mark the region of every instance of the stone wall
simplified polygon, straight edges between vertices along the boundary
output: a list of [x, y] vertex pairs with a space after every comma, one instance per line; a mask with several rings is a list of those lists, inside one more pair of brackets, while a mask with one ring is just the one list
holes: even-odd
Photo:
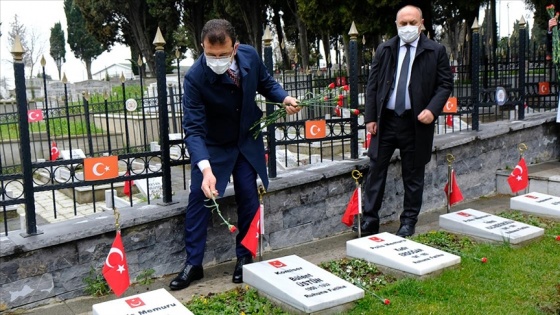
[[[82, 279], [88, 275], [92, 267], [100, 271], [115, 235], [113, 213], [102, 212], [80, 218], [38, 227], [44, 234], [23, 238], [18, 231], [10, 232], [8, 237], [0, 236], [0, 308], [29, 307], [84, 295], [84, 284]], [[496, 171], [516, 164], [519, 158], [517, 145], [522, 142], [530, 148], [524, 155], [529, 164], [558, 159], [560, 155], [560, 147], [558, 143], [559, 125], [554, 122], [556, 113], [532, 115], [522, 122], [505, 122], [483, 125], [480, 132], [465, 132], [436, 136], [432, 161], [427, 165], [423, 211], [429, 212], [445, 206], [443, 187], [446, 181], [447, 169], [446, 155], [451, 152], [455, 157], [454, 167], [465, 199], [473, 199], [496, 192]], [[360, 159], [310, 165], [283, 173], [271, 181], [269, 191], [264, 197], [266, 219], [264, 248], [267, 252], [350, 231], [339, 221], [355, 185], [350, 173], [355, 169], [367, 172], [369, 160], [365, 157]], [[177, 192], [173, 197], [174, 203], [169, 205], [151, 204], [121, 210], [120, 220], [131, 279], [146, 269], [153, 268], [156, 276], [177, 273], [184, 263], [183, 232], [184, 211], [187, 201], [187, 192]], [[234, 237], [215, 214], [209, 224], [207, 247], [204, 265], [213, 265], [235, 259]], [[403, 190], [400, 175], [400, 164], [395, 154], [389, 172], [383, 208], [381, 215], [385, 222], [397, 219], [402, 207]], [[220, 207], [225, 217], [236, 218], [234, 200], [230, 188], [220, 203]]]

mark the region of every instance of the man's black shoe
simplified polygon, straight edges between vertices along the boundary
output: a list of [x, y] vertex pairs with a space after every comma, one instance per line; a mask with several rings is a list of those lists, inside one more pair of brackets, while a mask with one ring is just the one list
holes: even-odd
[[411, 224], [402, 224], [396, 234], [398, 236], [403, 237], [407, 237], [412, 236], [415, 232], [415, 226]]
[[189, 286], [192, 281], [198, 280], [204, 278], [203, 269], [201, 266], [186, 265], [182, 271], [172, 280], [169, 286], [171, 290], [178, 290], [183, 289]]
[[232, 279], [233, 284], [234, 283], [242, 283], [243, 281], [243, 265], [252, 263], [254, 261], [253, 260], [251, 256], [245, 256], [237, 259]]
[[[371, 220], [373, 221], [366, 221], [362, 222], [361, 227], [361, 236], [367, 236], [379, 233], [379, 221], [375, 220]], [[357, 233], [358, 231], [358, 227], [356, 222], [352, 228], [353, 231]]]

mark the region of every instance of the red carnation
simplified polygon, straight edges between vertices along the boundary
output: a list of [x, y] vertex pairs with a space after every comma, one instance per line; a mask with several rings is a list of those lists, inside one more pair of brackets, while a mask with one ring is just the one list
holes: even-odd
[[481, 260], [482, 263], [486, 263], [487, 262], [487, 258], [485, 257], [484, 256]]
[[338, 100], [341, 101], [344, 99], [344, 95], [341, 94], [338, 96]]
[[388, 299], [386, 299], [382, 302], [386, 305], [389, 305], [390, 304], [390, 300]]
[[349, 89], [349, 85], [344, 85], [342, 88], [344, 89], [342, 90], [349, 91], [350, 87]]
[[556, 235], [556, 240], [559, 241], [560, 241], [560, 235], [558, 235], [557, 237]]
[[352, 113], [357, 116], [358, 115], [360, 114], [360, 110], [358, 109], [354, 109]]
[[340, 107], [344, 106], [343, 105], [343, 101], [342, 100], [338, 100], [337, 105]]
[[335, 87], [335, 83], [330, 83], [328, 86], [329, 89], [334, 89]]
[[228, 227], [230, 232], [233, 233], [238, 230], [237, 229], [234, 225], [233, 225], [231, 225]]

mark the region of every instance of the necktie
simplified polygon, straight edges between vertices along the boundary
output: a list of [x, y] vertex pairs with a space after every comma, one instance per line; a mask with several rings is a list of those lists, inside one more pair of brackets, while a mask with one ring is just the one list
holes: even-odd
[[406, 53], [402, 63], [397, 88], [395, 103], [395, 113], [398, 115], [402, 115], [405, 110], [405, 98], [406, 94], [408, 73], [409, 69], [410, 57], [410, 45], [406, 44]]
[[226, 72], [227, 74], [231, 79], [237, 87], [240, 87], [240, 84], [239, 79], [235, 72], [231, 69], [228, 69]]

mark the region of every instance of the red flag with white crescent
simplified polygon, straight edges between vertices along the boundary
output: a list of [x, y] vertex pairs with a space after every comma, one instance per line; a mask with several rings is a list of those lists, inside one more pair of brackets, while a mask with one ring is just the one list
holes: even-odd
[[53, 161], [57, 160], [60, 154], [60, 150], [59, 150], [55, 141], [52, 141], [50, 153], [50, 160]]
[[511, 173], [507, 180], [513, 193], [515, 193], [528, 187], [528, 170], [524, 158], [522, 157]]
[[261, 231], [260, 225], [261, 215], [261, 210], [259, 206], [256, 213], [254, 217], [245, 236], [241, 242], [242, 245], [250, 251], [253, 257], [256, 257], [258, 247], [260, 231]]
[[102, 272], [109, 286], [118, 297], [122, 295], [126, 291], [130, 284], [130, 280], [128, 268], [120, 231], [117, 231], [116, 236], [105, 262]]

